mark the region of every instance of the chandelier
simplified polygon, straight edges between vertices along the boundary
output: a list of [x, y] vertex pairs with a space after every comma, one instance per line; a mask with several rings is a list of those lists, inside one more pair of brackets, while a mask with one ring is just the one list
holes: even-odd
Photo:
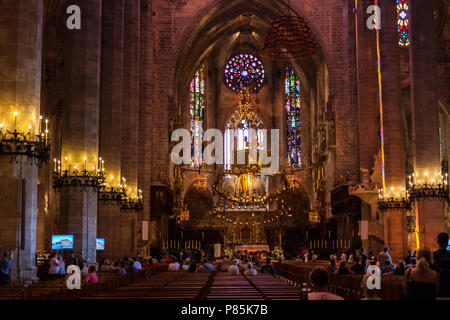
[[380, 189], [378, 191], [379, 195], [378, 202], [378, 206], [380, 211], [393, 210], [401, 210], [403, 209], [410, 210], [411, 208], [410, 196], [409, 191], [402, 187], [394, 188], [396, 187], [392, 187], [387, 191]]
[[434, 174], [429, 173], [428, 171], [424, 171], [420, 176], [418, 171], [409, 176], [409, 191], [412, 202], [419, 199], [427, 199], [425, 198], [438, 199], [444, 201], [449, 201], [448, 173], [442, 174], [442, 172], [437, 172]]
[[14, 114], [14, 130], [4, 130], [4, 124], [0, 122], [0, 154], [10, 154], [15, 161], [17, 156], [26, 156], [37, 165], [41, 165], [43, 162], [47, 162], [50, 158], [50, 152], [51, 148], [48, 142], [48, 119], [45, 119], [45, 131], [41, 130], [42, 115], [40, 116], [39, 129], [39, 135], [33, 136], [31, 124], [28, 132], [21, 132], [17, 130], [17, 111]]
[[309, 58], [317, 54], [318, 50], [311, 31], [304, 19], [293, 15], [286, 15], [273, 20], [267, 34], [263, 50], [261, 55], [265, 58], [276, 60], [299, 60]]

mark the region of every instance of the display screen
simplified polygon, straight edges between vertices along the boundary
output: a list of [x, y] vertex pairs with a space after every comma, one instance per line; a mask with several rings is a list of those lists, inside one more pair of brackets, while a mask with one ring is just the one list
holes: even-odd
[[54, 250], [69, 249], [73, 249], [73, 243], [74, 239], [73, 235], [52, 235], [52, 249]]
[[105, 239], [103, 238], [97, 238], [96, 241], [96, 250], [104, 250], [105, 248]]

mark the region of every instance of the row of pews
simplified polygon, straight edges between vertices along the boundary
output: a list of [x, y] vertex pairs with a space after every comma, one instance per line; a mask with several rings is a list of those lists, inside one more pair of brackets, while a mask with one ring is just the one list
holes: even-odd
[[[362, 275], [336, 275], [330, 271], [330, 292], [341, 296], [346, 300], [360, 300], [363, 296], [362, 279]], [[277, 273], [280, 277], [297, 286], [305, 287], [312, 269], [318, 266], [328, 268], [328, 263], [320, 262], [315, 264], [311, 263], [302, 264], [296, 263], [280, 263], [276, 264]], [[381, 279], [381, 290], [378, 291], [380, 297], [384, 300], [403, 300], [405, 297], [403, 289], [403, 276], [389, 275], [383, 275]]]
[[306, 291], [288, 282], [284, 282], [273, 276], [259, 272], [256, 276], [245, 276], [241, 270], [240, 275], [228, 275], [227, 271], [228, 265], [225, 264], [216, 274], [206, 297], [207, 300], [297, 300], [306, 299]]
[[104, 291], [114, 290], [127, 285], [148, 279], [162, 272], [167, 271], [168, 265], [159, 265], [151, 268], [147, 268], [132, 274], [121, 276], [114, 273], [99, 273], [99, 283], [93, 284], [91, 283], [87, 284], [82, 281], [81, 290], [68, 290], [65, 278], [24, 285], [12, 285], [4, 287], [0, 287], [0, 300], [71, 300], [80, 299], [91, 296]]

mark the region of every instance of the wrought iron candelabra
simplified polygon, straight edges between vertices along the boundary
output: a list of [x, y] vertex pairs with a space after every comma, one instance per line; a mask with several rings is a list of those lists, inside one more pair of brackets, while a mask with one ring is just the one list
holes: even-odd
[[105, 181], [104, 172], [99, 170], [94, 170], [90, 171], [85, 169], [80, 172], [75, 168], [72, 172], [67, 169], [63, 171], [59, 170], [53, 171], [53, 188], [58, 189], [65, 187], [81, 188], [83, 190], [92, 189], [92, 191], [98, 192]]
[[44, 134], [33, 136], [31, 130], [27, 133], [17, 131], [15, 128], [13, 132], [8, 130], [4, 132], [2, 126], [0, 126], [0, 154], [4, 154], [11, 155], [13, 160], [17, 161], [17, 156], [25, 156], [34, 163], [39, 166], [50, 159], [50, 152], [51, 148], [48, 142], [48, 138]]

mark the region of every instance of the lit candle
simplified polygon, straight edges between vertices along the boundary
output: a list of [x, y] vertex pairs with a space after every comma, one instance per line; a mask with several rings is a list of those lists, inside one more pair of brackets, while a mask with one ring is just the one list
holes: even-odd
[[84, 164], [85, 164], [84, 168], [86, 171], [87, 167], [87, 157], [84, 157]]
[[45, 132], [45, 143], [47, 146], [48, 138], [48, 129], [46, 129]]
[[56, 173], [57, 167], [56, 168], [57, 160], [55, 157], [54, 162], [54, 170]]
[[68, 158], [66, 155], [65, 160], [65, 164], [66, 170], [69, 170], [68, 165]]
[[2, 123], [0, 123], [0, 134], [2, 134], [4, 124]]
[[16, 112], [14, 112], [15, 121], [15, 125], [14, 129], [16, 132], [17, 119], [18, 113]]
[[43, 118], [42, 115], [38, 118], [40, 119], [39, 122], [39, 134], [41, 134], [41, 123]]
[[31, 138], [31, 131], [32, 127], [33, 126], [29, 125], [29, 134]]

